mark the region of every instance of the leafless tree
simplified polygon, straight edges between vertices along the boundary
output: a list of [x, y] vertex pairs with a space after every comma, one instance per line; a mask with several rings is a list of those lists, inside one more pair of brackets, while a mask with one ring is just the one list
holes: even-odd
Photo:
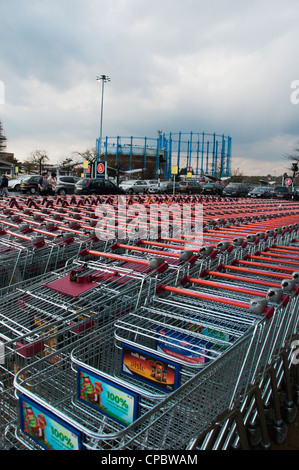
[[43, 170], [43, 168], [45, 164], [49, 159], [47, 153], [43, 150], [38, 149], [32, 152], [31, 152], [27, 159], [24, 160], [22, 165], [25, 170], [30, 171], [37, 170], [41, 174]]

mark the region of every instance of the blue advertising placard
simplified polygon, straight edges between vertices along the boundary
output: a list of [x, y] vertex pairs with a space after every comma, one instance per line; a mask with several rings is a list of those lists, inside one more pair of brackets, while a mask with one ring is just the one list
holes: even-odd
[[19, 404], [21, 431], [37, 442], [40, 446], [47, 450], [82, 450], [82, 435], [80, 431], [61, 419], [45, 408], [24, 395], [19, 395]]

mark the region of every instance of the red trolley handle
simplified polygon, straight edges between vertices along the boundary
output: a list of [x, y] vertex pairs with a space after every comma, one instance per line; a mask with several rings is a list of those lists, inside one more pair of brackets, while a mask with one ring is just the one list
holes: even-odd
[[107, 258], [130, 263], [134, 263], [150, 267], [150, 268], [158, 271], [159, 272], [163, 272], [168, 268], [168, 264], [162, 259], [156, 258], [152, 260], [143, 260], [136, 258], [131, 258], [123, 256], [110, 253], [96, 251], [96, 250], [85, 249], [79, 253], [79, 256], [85, 257], [85, 256], [89, 255]]
[[[162, 284], [161, 284], [156, 287], [156, 292], [158, 295], [163, 292], [172, 292], [177, 294], [215, 302], [245, 309], [250, 310], [255, 307], [253, 298], [251, 302], [245, 302], [237, 300], [205, 293], [193, 291], [188, 289], [183, 289]], [[273, 315], [274, 309], [273, 307], [267, 307], [267, 299], [262, 299], [259, 305], [259, 310], [256, 312], [260, 314], [264, 313], [267, 318], [269, 318]]]

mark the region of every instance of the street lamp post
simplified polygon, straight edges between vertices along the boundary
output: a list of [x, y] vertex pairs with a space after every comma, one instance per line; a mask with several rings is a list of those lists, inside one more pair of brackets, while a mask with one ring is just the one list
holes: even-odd
[[[101, 80], [102, 82], [102, 88], [101, 107], [100, 126], [100, 131], [99, 150], [99, 157], [101, 154], [102, 138], [102, 134], [103, 114], [103, 108], [104, 88], [104, 83], [109, 82], [110, 82], [110, 77], [106, 75], [102, 75], [96, 79], [97, 81]], [[105, 179], [107, 179], [107, 163], [106, 161], [105, 170]], [[96, 169], [95, 172], [96, 174]]]

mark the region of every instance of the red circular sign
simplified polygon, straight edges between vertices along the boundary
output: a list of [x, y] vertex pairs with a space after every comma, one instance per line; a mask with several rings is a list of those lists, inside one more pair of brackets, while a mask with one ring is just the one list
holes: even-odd
[[284, 181], [285, 185], [287, 186], [291, 186], [292, 184], [292, 179], [290, 178], [286, 178]]
[[97, 169], [98, 173], [104, 173], [105, 168], [103, 163], [99, 163]]

